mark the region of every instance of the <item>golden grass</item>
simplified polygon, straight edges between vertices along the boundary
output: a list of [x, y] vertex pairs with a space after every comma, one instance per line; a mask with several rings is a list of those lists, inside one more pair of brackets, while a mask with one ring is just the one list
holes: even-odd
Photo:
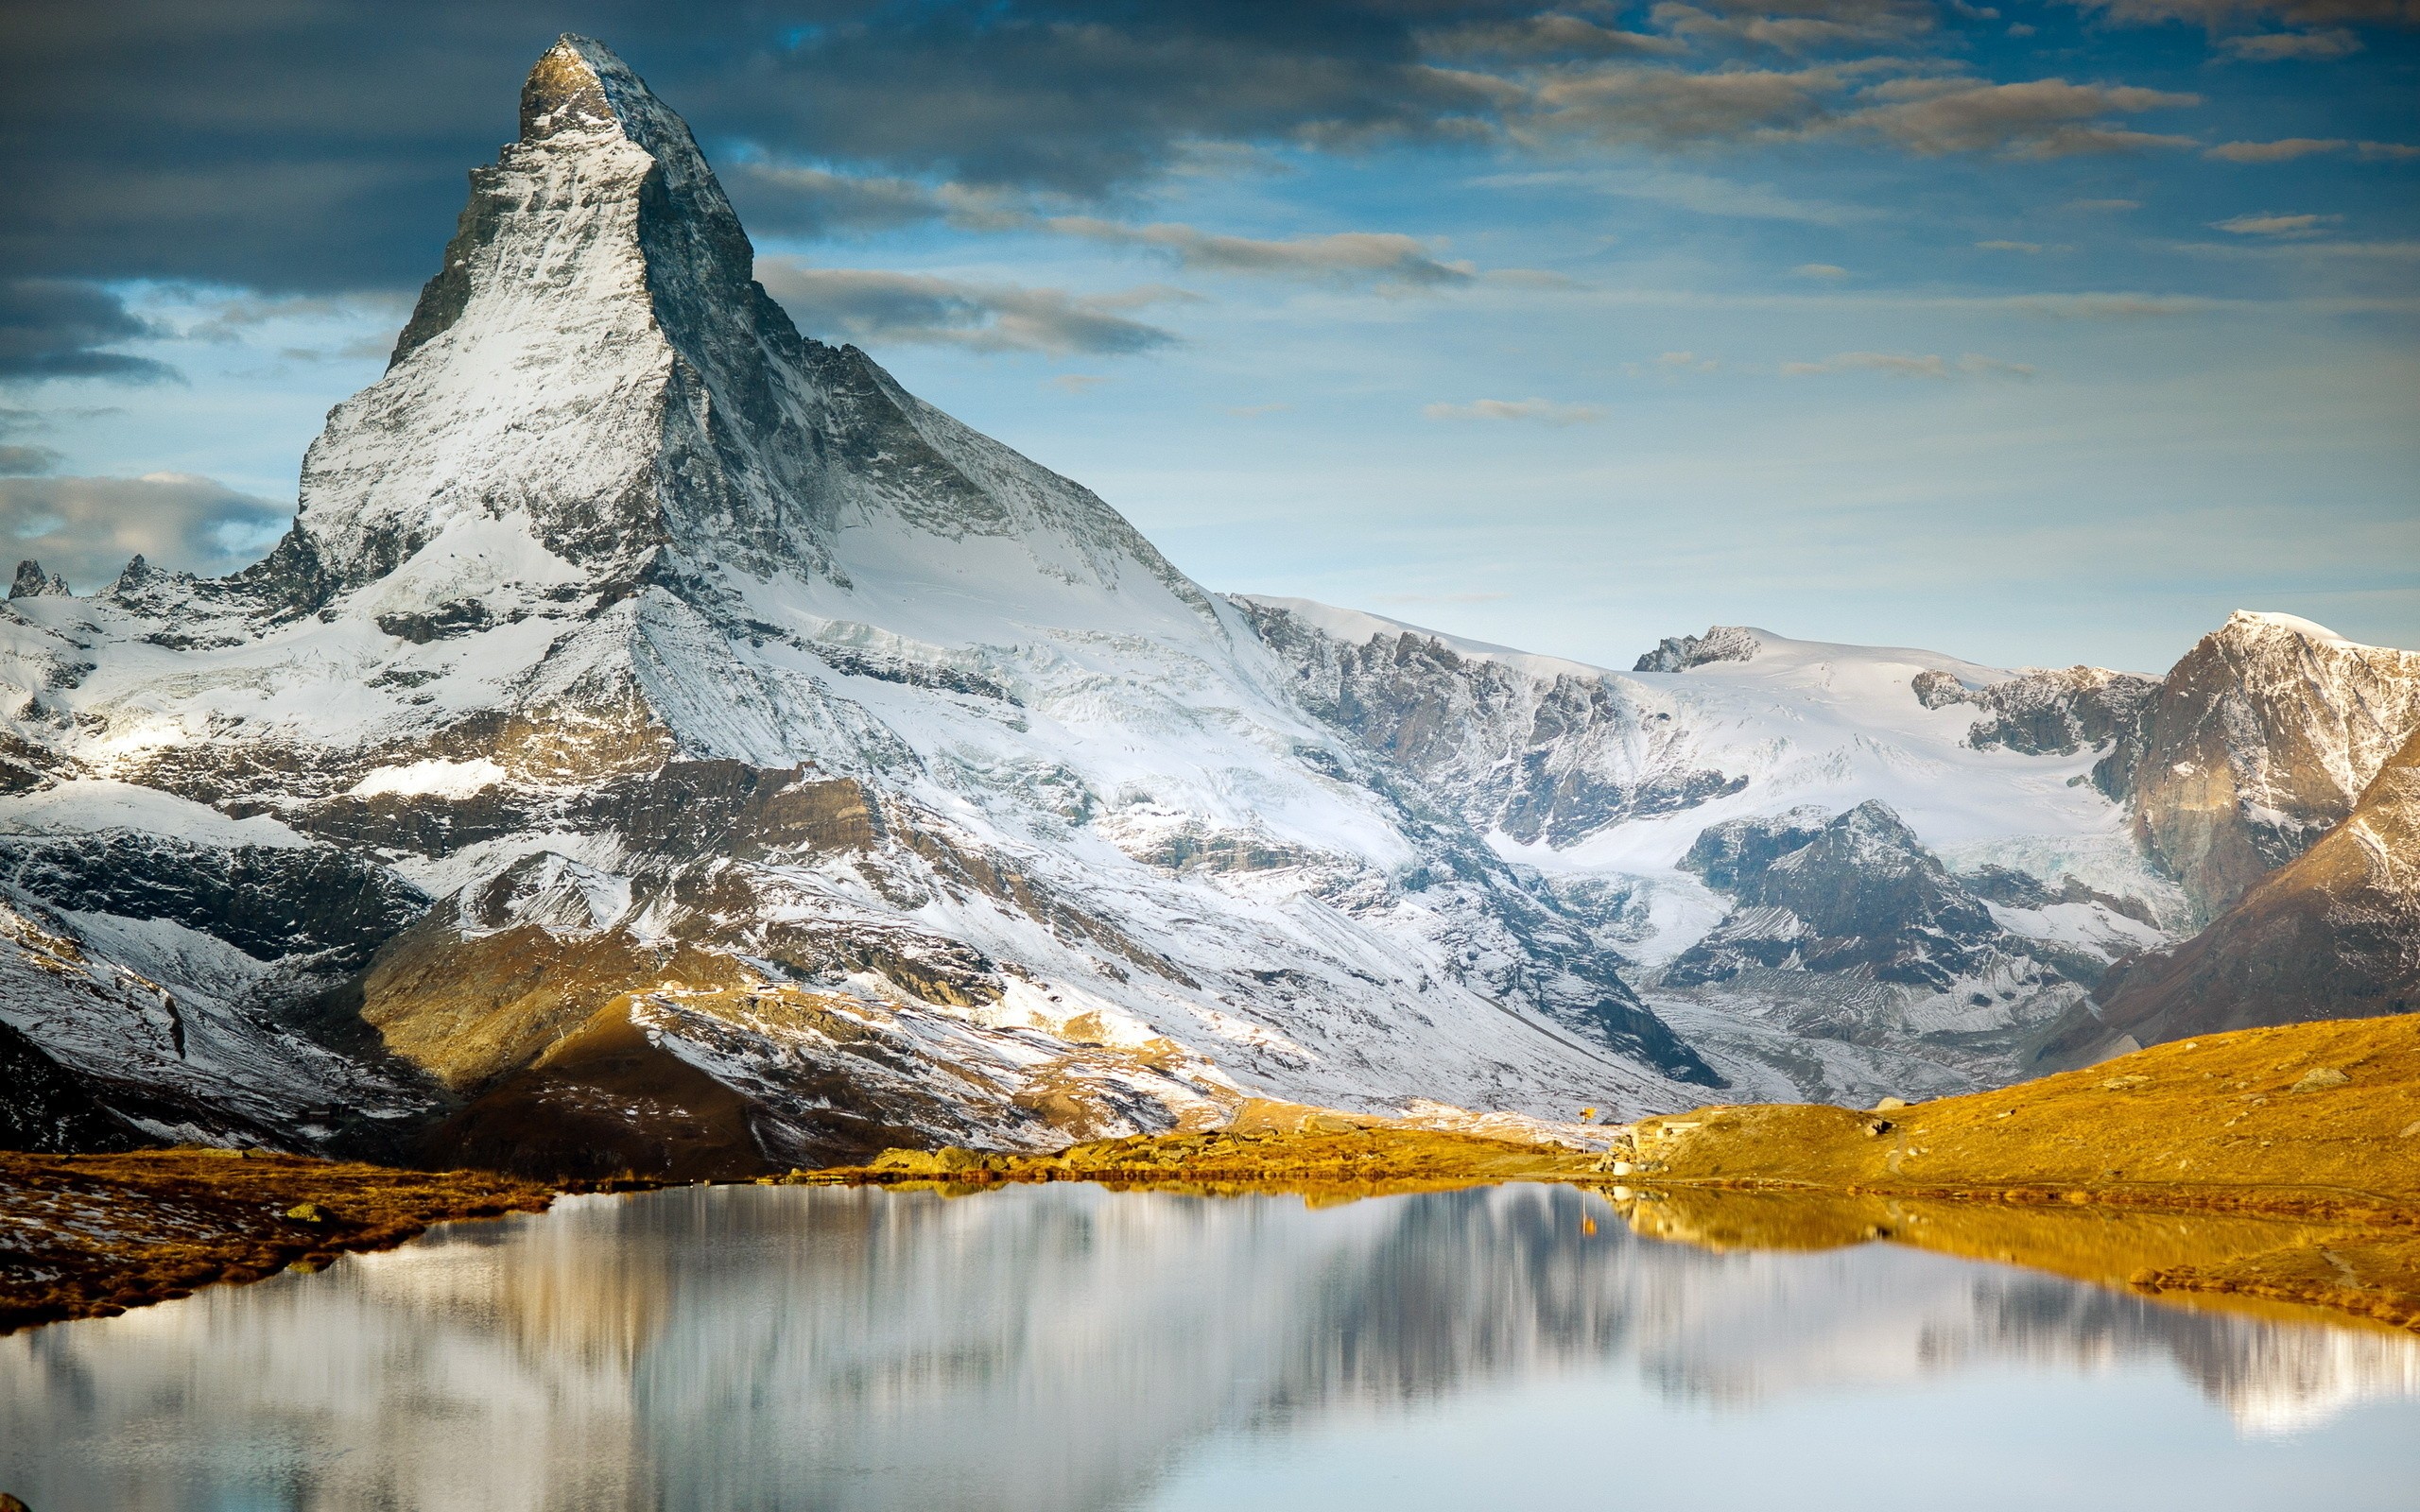
[[437, 1222], [544, 1210], [555, 1194], [551, 1186], [483, 1172], [424, 1173], [254, 1152], [189, 1148], [112, 1155], [55, 1156], [0, 1152], [0, 1231], [9, 1237], [0, 1257], [0, 1332], [57, 1319], [118, 1314], [131, 1307], [180, 1297], [212, 1282], [254, 1280], [289, 1266], [321, 1266], [341, 1251], [393, 1247]]
[[2154, 1291], [2226, 1293], [2319, 1305], [2420, 1328], [2420, 1016], [2260, 1028], [2153, 1048], [2091, 1068], [1991, 1092], [1868, 1111], [1818, 1105], [1719, 1105], [1629, 1125], [1609, 1154], [1305, 1110], [1281, 1120], [1268, 1104], [1248, 1104], [1226, 1130], [1085, 1143], [1050, 1157], [890, 1150], [866, 1167], [793, 1174], [797, 1181], [921, 1185], [971, 1193], [1000, 1182], [1079, 1180], [1201, 1192], [1298, 1191], [1317, 1200], [1513, 1180], [1572, 1181], [1606, 1187], [1640, 1231], [1687, 1242], [1791, 1247], [1890, 1238]]

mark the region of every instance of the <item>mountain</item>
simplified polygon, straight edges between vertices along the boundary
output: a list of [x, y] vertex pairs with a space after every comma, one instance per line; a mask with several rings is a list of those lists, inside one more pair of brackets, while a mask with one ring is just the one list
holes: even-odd
[[2191, 905], [2127, 833], [2128, 816], [2090, 780], [2157, 681], [2093, 669], [2009, 672], [1919, 650], [1799, 642], [1749, 627], [1668, 640], [1625, 674], [1485, 644], [1302, 600], [1238, 599], [1291, 667], [1304, 706], [1461, 812], [1505, 856], [1529, 866], [1623, 958], [1645, 1003], [1747, 1095], [1867, 1098], [1880, 1091], [1936, 1092], [2009, 1079], [2118, 958], [2169, 941]]
[[1668, 640], [1619, 673], [1305, 602], [1207, 593], [1098, 498], [912, 397], [864, 352], [805, 336], [752, 279], [752, 249], [685, 126], [604, 47], [565, 36], [528, 76], [518, 139], [475, 173], [459, 227], [375, 384], [336, 408], [305, 457], [296, 523], [262, 563], [207, 581], [135, 561], [96, 594], [22, 565], [0, 630], [0, 1137], [57, 1144], [163, 1137], [561, 1173], [737, 1176], [913, 1143], [1023, 1148], [1217, 1121], [1249, 1093], [1346, 1108], [1652, 1112], [1706, 1100], [1936, 1094], [2018, 1076], [2133, 968], [2339, 820], [2414, 721], [2413, 659], [2271, 616], [2238, 616], [2164, 679], [2092, 668], [2000, 670], [1922, 650], [1806, 643], [1739, 626]]
[[2094, 776], [2105, 792], [2130, 805], [2135, 835], [2160, 867], [2179, 880], [2202, 919], [2221, 913], [2270, 870], [2298, 856], [2349, 814], [2365, 787], [2420, 721], [2420, 654], [2357, 644], [2317, 625], [2287, 615], [2238, 611], [2180, 661]]
[[1464, 824], [1305, 713], [1246, 616], [1188, 580], [1098, 498], [913, 399], [861, 352], [807, 339], [751, 279], [750, 245], [685, 128], [604, 47], [565, 37], [528, 77], [519, 139], [473, 177], [469, 205], [380, 382], [337, 408], [305, 459], [296, 524], [262, 564], [204, 581], [134, 563], [99, 595], [67, 596], [29, 567], [0, 627], [0, 673], [15, 689], [6, 749], [8, 886], [25, 919], [5, 1020], [154, 1132], [571, 1170], [747, 1171], [913, 1142], [1035, 1144], [1214, 1117], [1248, 1086], [1315, 1103], [1399, 1105], [1408, 1094], [1489, 1107], [1679, 1106], [1720, 1078], [1636, 1000], [1585, 925]]
[[2115, 972], [2099, 1006], [2047, 1047], [2051, 1063], [2085, 1063], [2118, 1050], [2233, 1029], [2329, 1018], [2352, 1018], [2408, 1012], [2420, 1006], [2420, 730], [2371, 779], [2350, 814], [2307, 851], [2259, 880], [2208, 928], [2172, 950], [2145, 954]]

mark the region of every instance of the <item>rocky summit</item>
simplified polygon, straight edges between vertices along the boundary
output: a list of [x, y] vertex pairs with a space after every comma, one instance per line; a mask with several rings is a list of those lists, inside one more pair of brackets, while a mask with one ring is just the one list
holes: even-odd
[[[1248, 1096], [1413, 1116], [1433, 1106], [1565, 1117], [1583, 1105], [1636, 1116], [1706, 1101], [1930, 1093], [2009, 1080], [2100, 1024], [2102, 983], [2145, 991], [2138, 966], [2308, 860], [2333, 880], [2383, 844], [2394, 877], [2412, 863], [2389, 764], [2420, 723], [2420, 656], [2353, 645], [2299, 620], [2238, 615], [2166, 677], [1992, 669], [1925, 651], [1805, 643], [1739, 626], [1668, 640], [1621, 674], [1314, 604], [1206, 593], [1098, 497], [910, 396], [865, 352], [804, 335], [753, 280], [752, 246], [685, 125], [603, 45], [565, 36], [528, 76], [517, 140], [472, 176], [469, 203], [379, 382], [337, 407], [306, 456], [295, 525], [261, 564], [208, 581], [134, 562], [93, 595], [25, 563], [0, 623], [0, 1047], [9, 1140], [48, 1149], [178, 1139], [587, 1177], [750, 1175], [912, 1145], [1021, 1150], [1221, 1124]], [[2410, 947], [2410, 912], [2360, 902], [2365, 962]], [[2335, 992], [2323, 961], [2300, 987], [2314, 1011], [2405, 999]]]

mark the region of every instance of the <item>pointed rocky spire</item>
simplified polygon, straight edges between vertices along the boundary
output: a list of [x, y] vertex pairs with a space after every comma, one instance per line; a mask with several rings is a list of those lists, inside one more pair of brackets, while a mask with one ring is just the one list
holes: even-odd
[[832, 553], [844, 524], [863, 523], [943, 535], [1048, 536], [1032, 557], [1058, 581], [1075, 560], [1103, 587], [1136, 566], [1215, 620], [1208, 599], [1098, 499], [916, 401], [860, 352], [807, 340], [752, 278], [753, 249], [686, 126], [602, 43], [566, 34], [537, 61], [522, 91], [522, 136], [471, 176], [470, 196], [440, 270], [424, 288], [382, 380], [337, 407], [305, 457], [296, 526], [246, 583], [280, 614], [317, 610], [433, 550], [409, 593], [440, 594], [418, 608], [382, 598], [381, 612], [440, 609], [463, 564], [518, 553], [517, 538], [586, 577], [603, 605], [627, 603], [650, 584], [696, 605], [712, 597], [715, 572], [846, 580]]
[[504, 149], [497, 167], [473, 172], [473, 194], [439, 274], [426, 284], [390, 358], [390, 367], [451, 326], [461, 315], [481, 275], [481, 252], [495, 241], [510, 213], [532, 208], [509, 197], [513, 168], [538, 166], [544, 160], [596, 158], [602, 176], [613, 181], [612, 161], [615, 147], [637, 146], [652, 161], [652, 172], [631, 176], [627, 188], [635, 202], [644, 179], [652, 178], [664, 191], [665, 203], [639, 229], [682, 245], [661, 249], [700, 271], [714, 295], [734, 299], [752, 283], [753, 249], [688, 129], [610, 48], [593, 40], [566, 32], [542, 56], [523, 83], [520, 107], [521, 139]]
[[8, 596], [11, 599], [43, 596], [72, 596], [72, 590], [62, 577], [55, 574], [45, 575], [38, 560], [25, 559], [19, 563]]

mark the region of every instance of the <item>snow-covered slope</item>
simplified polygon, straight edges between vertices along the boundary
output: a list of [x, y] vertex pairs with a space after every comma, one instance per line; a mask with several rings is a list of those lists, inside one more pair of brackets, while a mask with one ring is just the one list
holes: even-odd
[[[863, 353], [805, 339], [749, 279], [749, 246], [683, 125], [601, 46], [566, 37], [529, 77], [520, 140], [474, 178], [471, 204], [383, 379], [336, 410], [306, 461], [299, 520], [268, 560], [229, 580], [195, 581], [136, 564], [96, 597], [57, 595], [38, 570], [0, 627], [0, 675], [15, 685], [5, 832], [49, 858], [157, 842], [194, 888], [272, 843], [360, 862], [438, 903], [345, 984], [307, 972], [243, 1000], [251, 1021], [329, 1050], [399, 1059], [438, 1138], [541, 1169], [619, 1161], [656, 1145], [762, 1165], [922, 1138], [1024, 1144], [1211, 1116], [1244, 1087], [1326, 1104], [1443, 1102], [1531, 1109], [1674, 1106], [1713, 1074], [1632, 995], [1582, 920], [1302, 708], [1243, 613], [1191, 584], [1100, 500], [908, 396]], [[143, 902], [53, 898], [21, 868], [20, 898], [134, 919]], [[222, 921], [214, 927], [263, 971], [287, 954]], [[58, 1021], [48, 1006], [0, 1001], [0, 1016], [29, 1028]]]
[[[2113, 960], [2168, 938], [2190, 909], [2178, 885], [2148, 866], [2121, 805], [2091, 784], [2091, 772], [2133, 728], [2156, 681], [2092, 669], [2006, 672], [1920, 650], [1806, 643], [1739, 626], [1668, 640], [1626, 674], [1512, 651], [1303, 600], [1239, 599], [1289, 665], [1306, 707], [1397, 765], [1481, 830], [1503, 859], [1535, 869], [1638, 968], [1633, 977], [1650, 1005], [1744, 1090], [1852, 1096], [1878, 1086], [1928, 1091], [2011, 1075]], [[1707, 844], [1743, 830], [1771, 836], [1754, 868], [1709, 865]], [[1787, 875], [1791, 898], [1766, 895]]]
[[102, 1113], [181, 1137], [253, 1139], [557, 1171], [733, 1174], [917, 1142], [1028, 1145], [1216, 1119], [1248, 1091], [1355, 1108], [1437, 1102], [1556, 1116], [1586, 1105], [1634, 1115], [1705, 1098], [1930, 1092], [2011, 1075], [2115, 959], [2168, 938], [2209, 896], [2164, 784], [2221, 732], [2237, 818], [2287, 847], [2356, 792], [2414, 712], [2407, 663], [2290, 626], [2228, 627], [2192, 678], [1991, 669], [1924, 651], [1807, 644], [1737, 626], [1668, 641], [1620, 674], [1319, 606], [1204, 593], [1098, 497], [916, 401], [861, 352], [804, 337], [752, 280], [750, 245], [685, 127], [602, 46], [566, 36], [529, 76], [519, 139], [473, 177], [470, 206], [379, 382], [337, 408], [306, 459], [296, 525], [262, 564], [207, 582], [132, 563], [108, 591], [82, 598], [26, 563], [0, 626], [0, 1021], [52, 1090], [26, 1125], [63, 1128]]

